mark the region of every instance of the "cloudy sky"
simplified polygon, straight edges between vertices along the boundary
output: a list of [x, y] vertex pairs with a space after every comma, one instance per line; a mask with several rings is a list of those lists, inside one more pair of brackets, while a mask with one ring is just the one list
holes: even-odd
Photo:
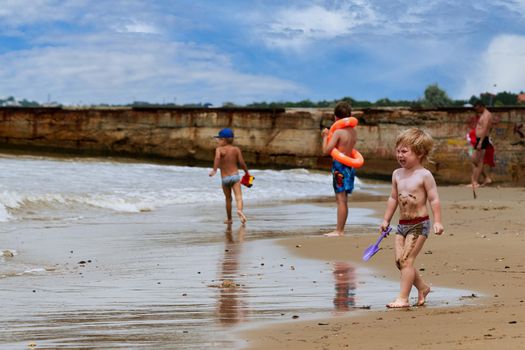
[[416, 99], [421, 97], [426, 86], [437, 82], [453, 98], [466, 98], [484, 91], [525, 91], [525, 0], [188, 0], [0, 0], [0, 97], [12, 96], [45, 102], [49, 99], [66, 104], [110, 103], [123, 104], [135, 101], [190, 103], [209, 102], [219, 106], [226, 102], [242, 104], [258, 101], [334, 100], [345, 96], [373, 101], [380, 98], [401, 99]]

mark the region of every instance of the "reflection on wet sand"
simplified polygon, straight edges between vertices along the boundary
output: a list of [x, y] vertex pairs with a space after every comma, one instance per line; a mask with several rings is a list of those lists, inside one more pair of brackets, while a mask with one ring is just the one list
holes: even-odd
[[241, 299], [244, 292], [242, 284], [238, 282], [239, 274], [239, 268], [241, 249], [245, 234], [245, 225], [239, 227], [236, 233], [236, 239], [234, 236], [231, 224], [228, 224], [225, 233], [225, 244], [224, 255], [219, 273], [219, 277], [220, 285], [217, 298], [218, 308], [218, 317], [221, 324], [235, 324], [241, 321], [245, 318], [247, 310]]
[[351, 310], [355, 305], [355, 295], [356, 283], [355, 268], [347, 262], [333, 262], [333, 271], [335, 291], [333, 302], [336, 312], [343, 312]]

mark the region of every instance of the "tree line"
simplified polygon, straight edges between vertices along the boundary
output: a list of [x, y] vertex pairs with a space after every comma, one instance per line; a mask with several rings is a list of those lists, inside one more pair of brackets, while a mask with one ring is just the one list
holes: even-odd
[[[486, 106], [525, 106], [525, 100], [519, 101], [518, 96], [524, 94], [523, 90], [519, 94], [505, 91], [494, 94], [488, 93], [482, 93], [467, 100], [455, 99], [451, 99], [446, 92], [436, 84], [431, 84], [426, 87], [423, 98], [415, 100], [392, 100], [388, 98], [382, 98], [373, 102], [364, 100], [357, 100], [351, 97], [345, 97], [338, 99], [330, 100], [312, 101], [308, 99], [299, 101], [255, 102], [243, 105], [236, 104], [232, 102], [224, 102], [221, 107], [230, 108], [265, 108], [269, 109], [284, 108], [330, 108], [340, 101], [345, 101], [350, 102], [353, 106], [358, 108], [389, 107], [428, 108], [457, 107], [472, 105], [478, 101], [482, 101]], [[94, 105], [90, 105], [90, 107], [129, 107], [162, 108], [204, 108], [215, 107], [210, 102], [185, 104], [167, 103], [152, 103], [145, 101], [135, 101], [131, 103], [123, 105], [100, 104]], [[35, 101], [24, 100], [17, 100], [11, 96], [4, 99], [0, 98], [0, 106], [21, 107], [38, 107], [49, 106], [49, 103], [45, 104], [41, 104]], [[60, 106], [60, 103], [53, 102], [53, 106]]]
[[[427, 108], [458, 107], [473, 105], [478, 101], [482, 102], [487, 106], [525, 106], [525, 101], [519, 101], [518, 96], [524, 94], [523, 90], [518, 94], [504, 91], [496, 94], [482, 93], [477, 96], [473, 95], [468, 100], [456, 99], [451, 99], [446, 92], [436, 84], [431, 84], [425, 89], [423, 98], [416, 100], [392, 100], [388, 98], [379, 99], [374, 102], [363, 100], [357, 100], [350, 97], [344, 97], [341, 99], [328, 101], [326, 100], [315, 102], [308, 99], [296, 102], [257, 102], [246, 105], [246, 107], [263, 108], [292, 108], [296, 107], [309, 108], [327, 108], [332, 107], [339, 101], [343, 100], [349, 102], [355, 107], [363, 108], [380, 107], [394, 107]], [[236, 106], [229, 103], [229, 107]]]

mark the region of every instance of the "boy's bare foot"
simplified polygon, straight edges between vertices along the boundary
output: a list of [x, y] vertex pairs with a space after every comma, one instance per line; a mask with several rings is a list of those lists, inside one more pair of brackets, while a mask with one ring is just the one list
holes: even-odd
[[245, 224], [247, 220], [246, 217], [242, 211], [243, 210], [237, 210], [237, 215], [238, 215], [240, 220], [242, 224]]
[[340, 237], [344, 236], [344, 233], [341, 233], [337, 231], [333, 231], [333, 232], [323, 234], [323, 236], [328, 237]]
[[233, 220], [229, 219], [226, 219], [224, 222], [224, 224], [233, 224]]
[[487, 186], [491, 184], [492, 183], [492, 179], [490, 178], [486, 178], [482, 184], [480, 185], [483, 186]]
[[425, 305], [426, 300], [426, 296], [430, 293], [431, 289], [430, 287], [426, 287], [426, 288], [420, 291], [418, 291], [418, 301], [416, 305], [417, 306], [421, 306]]
[[410, 304], [408, 302], [398, 298], [395, 301], [385, 305], [388, 308], [406, 308], [410, 307]]

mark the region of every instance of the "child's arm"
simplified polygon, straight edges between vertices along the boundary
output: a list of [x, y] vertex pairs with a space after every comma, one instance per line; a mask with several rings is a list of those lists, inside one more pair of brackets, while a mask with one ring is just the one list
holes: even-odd
[[336, 132], [335, 131], [331, 138], [329, 142], [328, 139], [328, 129], [324, 129], [321, 134], [323, 138], [322, 147], [322, 153], [325, 155], [329, 155], [331, 152], [336, 146], [339, 139], [338, 133]]
[[217, 148], [215, 152], [215, 156], [214, 161], [213, 170], [210, 171], [209, 175], [210, 177], [215, 175], [219, 166], [220, 162], [220, 158], [221, 156], [219, 148]]
[[433, 224], [435, 234], [440, 235], [445, 231], [441, 222], [441, 208], [439, 196], [437, 190], [437, 186], [434, 178], [430, 172], [425, 176], [424, 181], [425, 189], [427, 193], [427, 198], [431, 208], [434, 218], [434, 226]]
[[242, 152], [239, 148], [238, 150], [238, 162], [239, 166], [243, 171], [244, 169], [245, 174], [249, 174], [249, 172], [246, 164], [243, 157]]
[[384, 216], [383, 221], [381, 225], [381, 231], [386, 231], [390, 224], [390, 222], [397, 208], [398, 204], [398, 198], [397, 183], [395, 175], [395, 171], [392, 176], [392, 186], [391, 193], [387, 201], [387, 205]]

